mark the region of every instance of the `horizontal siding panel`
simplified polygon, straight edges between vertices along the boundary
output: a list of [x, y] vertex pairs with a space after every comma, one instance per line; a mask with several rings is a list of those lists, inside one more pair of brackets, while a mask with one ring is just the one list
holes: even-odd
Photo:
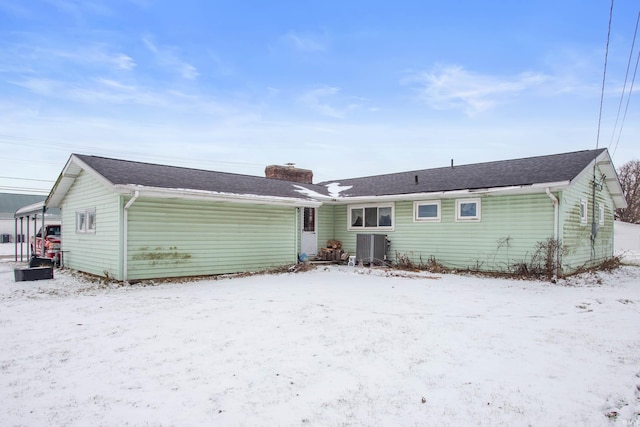
[[[62, 204], [62, 244], [65, 266], [92, 274], [101, 276], [108, 275], [120, 280], [120, 235], [119, 230], [120, 222], [119, 197], [95, 179], [85, 172], [81, 172], [69, 190]], [[76, 233], [76, 210], [95, 209], [96, 215], [96, 233]]]
[[319, 247], [326, 247], [328, 240], [334, 239], [334, 231], [335, 211], [335, 207], [331, 205], [322, 205], [318, 210], [318, 243]]
[[[613, 201], [606, 186], [596, 189], [596, 224], [599, 204], [604, 206], [605, 220], [603, 225], [597, 225], [598, 231], [592, 248], [591, 237], [593, 214], [593, 189], [591, 184], [593, 180], [593, 171], [585, 174], [567, 190], [562, 193], [561, 201], [562, 235], [562, 241], [566, 249], [563, 263], [565, 267], [565, 272], [570, 272], [581, 267], [596, 265], [613, 256], [613, 234], [614, 212]], [[580, 200], [586, 200], [588, 205], [587, 212], [587, 224], [580, 224]], [[603, 175], [597, 167], [596, 172], [597, 180]]]
[[[535, 194], [531, 195], [481, 197], [481, 222], [455, 222], [455, 199], [441, 199], [441, 222], [413, 222], [413, 201], [395, 202], [395, 230], [377, 234], [386, 234], [391, 242], [389, 257], [393, 260], [398, 256], [407, 256], [415, 262], [426, 262], [430, 257], [447, 266], [454, 268], [479, 268], [489, 270], [506, 270], [510, 265], [528, 259], [531, 255], [537, 243], [553, 236], [553, 206], [547, 194]], [[335, 208], [336, 216], [336, 238], [341, 239], [346, 250], [355, 254], [356, 234], [368, 232], [347, 231], [347, 206], [340, 206]]]
[[197, 201], [155, 200], [141, 198], [129, 209], [129, 227], [128, 250], [129, 279], [207, 275], [260, 270], [296, 262], [296, 208], [259, 205], [236, 204], [220, 202], [210, 203]]

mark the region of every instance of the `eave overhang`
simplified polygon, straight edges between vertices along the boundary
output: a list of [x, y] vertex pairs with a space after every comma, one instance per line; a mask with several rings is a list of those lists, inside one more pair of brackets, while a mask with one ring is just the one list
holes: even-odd
[[400, 201], [412, 201], [436, 199], [448, 199], [455, 198], [472, 197], [480, 195], [491, 196], [545, 193], [547, 188], [553, 192], [564, 190], [569, 187], [571, 181], [562, 181], [558, 182], [541, 183], [528, 185], [474, 189], [464, 189], [447, 191], [429, 192], [421, 192], [402, 194], [370, 196], [347, 196], [330, 199], [324, 203], [336, 205], [355, 203], [370, 203]]

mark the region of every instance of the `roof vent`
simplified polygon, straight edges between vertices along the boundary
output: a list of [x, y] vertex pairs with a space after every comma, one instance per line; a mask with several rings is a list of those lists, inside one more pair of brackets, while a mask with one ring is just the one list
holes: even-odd
[[308, 184], [312, 184], [313, 178], [313, 173], [311, 170], [295, 168], [293, 163], [288, 163], [284, 165], [270, 165], [265, 168], [265, 175], [267, 178]]

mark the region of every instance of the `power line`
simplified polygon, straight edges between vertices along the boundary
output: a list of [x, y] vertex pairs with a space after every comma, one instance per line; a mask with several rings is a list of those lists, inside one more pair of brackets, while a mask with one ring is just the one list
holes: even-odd
[[46, 194], [50, 193], [50, 189], [44, 189], [32, 188], [22, 187], [4, 186], [0, 186], [0, 190], [5, 191], [10, 191], [29, 192], [33, 192], [37, 193]]
[[633, 77], [631, 83], [629, 94], [627, 98], [627, 102], [625, 108], [625, 109], [618, 136], [612, 155], [615, 155], [622, 132], [623, 127], [626, 117], [630, 101], [636, 75], [638, 69], [638, 65], [640, 61], [640, 49], [638, 55], [635, 66]]
[[[618, 111], [616, 115], [616, 120], [613, 126], [613, 131], [611, 134], [611, 141], [609, 141], [609, 149], [616, 135], [616, 129], [618, 125], [618, 120], [620, 117], [620, 112], [627, 86], [627, 80], [629, 76], [629, 68], [631, 68], [631, 61], [633, 57], [633, 52], [636, 42], [636, 38], [638, 34], [638, 25], [640, 22], [640, 9], [638, 9], [638, 17], [636, 20], [636, 27], [633, 33], [633, 39], [631, 42], [631, 48], [629, 51], [629, 59], [627, 62], [627, 70], [624, 76], [624, 83], [622, 86], [622, 92], [620, 95], [620, 101], [618, 104]], [[629, 108], [629, 101], [633, 92], [633, 83], [636, 77], [636, 73], [638, 70], [638, 62], [636, 59], [636, 65], [631, 82], [631, 86], [629, 89], [629, 93], [627, 96], [627, 104], [624, 111], [624, 115], [620, 124], [620, 130], [618, 134], [618, 138], [616, 142], [616, 146], [613, 150], [612, 156], [614, 155], [620, 141], [620, 137], [622, 134], [622, 128], [624, 125], [624, 121], [627, 115], [627, 111]], [[640, 59], [640, 49], [638, 52], [638, 59]]]
[[614, 0], [611, 0], [608, 28], [606, 44], [604, 63], [602, 83], [599, 112], [596, 141], [596, 150], [599, 145], [599, 141], [601, 125], [605, 85], [607, 65], [608, 54], [611, 29], [612, 18], [613, 14]]
[[[627, 95], [627, 104], [624, 108], [624, 113], [622, 117], [622, 121], [620, 124], [620, 131], [618, 134], [618, 138], [616, 141], [616, 145], [613, 149], [612, 156], [616, 154], [616, 151], [620, 142], [620, 138], [622, 135], [622, 129], [624, 126], [624, 122], [627, 117], [627, 112], [629, 109], [629, 103], [631, 100], [631, 95], [633, 92], [633, 85], [636, 79], [636, 75], [638, 71], [638, 63], [640, 63], [640, 48], [638, 51], [638, 56], [636, 60], [636, 65], [633, 71], [633, 76], [631, 79], [631, 85], [629, 88], [629, 95]], [[634, 43], [638, 32], [638, 22], [640, 22], [640, 8], [638, 11], [638, 19], [636, 22], [636, 28], [635, 32], [633, 36]], [[631, 52], [629, 55], [629, 59], [631, 59]]]
[[20, 162], [32, 164], [40, 164], [58, 166], [59, 168], [60, 164], [61, 163], [34, 160], [26, 158], [22, 159], [1, 158], [0, 159], [1, 160], [13, 162]]
[[[112, 152], [115, 152], [117, 156], [134, 156], [147, 159], [155, 159], [158, 161], [179, 161], [183, 163], [210, 164], [227, 165], [241, 167], [264, 167], [264, 165], [255, 163], [215, 160], [217, 161], [190, 158], [171, 156], [151, 155], [147, 152], [141, 152], [125, 150], [120, 149], [116, 150], [106, 149], [103, 147], [87, 145], [87, 144], [78, 145], [55, 141], [47, 141], [40, 139], [24, 137], [12, 135], [0, 134], [0, 144], [14, 145], [24, 147], [25, 145], [39, 147], [45, 146], [49, 148], [66, 148], [72, 151], [79, 152], [83, 152], [89, 150], [98, 153], [106, 153], [102, 155], [113, 156]], [[17, 140], [15, 141], [2, 141], [2, 139], [9, 140]]]
[[53, 180], [48, 180], [36, 179], [28, 178], [12, 177], [0, 176], [0, 178], [5, 179], [17, 180], [30, 181], [46, 182], [51, 183], [56, 181]]

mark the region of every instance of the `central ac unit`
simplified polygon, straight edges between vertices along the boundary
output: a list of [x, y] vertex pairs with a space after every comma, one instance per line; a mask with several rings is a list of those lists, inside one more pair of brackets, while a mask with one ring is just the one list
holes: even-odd
[[389, 243], [386, 235], [376, 234], [357, 234], [356, 249], [356, 258], [359, 263], [364, 264], [381, 264], [387, 261], [387, 250]]

